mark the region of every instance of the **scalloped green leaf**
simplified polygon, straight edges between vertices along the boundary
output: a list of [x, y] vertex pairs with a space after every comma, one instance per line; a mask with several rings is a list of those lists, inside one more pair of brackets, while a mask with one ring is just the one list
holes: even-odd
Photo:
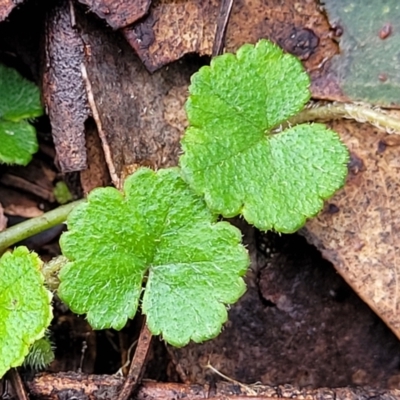
[[38, 149], [38, 145], [35, 128], [26, 121], [20, 121], [16, 122], [10, 121], [5, 121], [0, 119], [0, 162], [12, 164], [26, 165], [31, 161], [32, 156]]
[[37, 117], [43, 115], [43, 109], [40, 98], [40, 92], [37, 86], [24, 78], [15, 70], [0, 64], [0, 118], [6, 120], [16, 122], [25, 119]]
[[12, 252], [6, 252], [0, 259], [0, 379], [10, 368], [19, 366], [23, 363], [24, 359], [33, 343], [43, 337], [52, 319], [51, 294], [44, 286], [44, 280], [40, 270], [42, 263], [36, 253], [30, 253], [26, 247], [18, 247]]
[[273, 133], [279, 126], [301, 110], [310, 98], [309, 79], [300, 62], [294, 56], [284, 53], [280, 48], [268, 41], [262, 40], [255, 45], [243, 45], [235, 55], [227, 54], [213, 58], [210, 66], [202, 67], [192, 78], [186, 108], [189, 124], [182, 141], [183, 154], [180, 159], [183, 177], [199, 195], [205, 195], [205, 200], [210, 209], [226, 217], [242, 214], [248, 222], [263, 230], [274, 230], [287, 233], [296, 231], [305, 223], [306, 219], [315, 215], [321, 210], [324, 201], [344, 184], [347, 173], [348, 151], [337, 134], [321, 124], [301, 124], [278, 133]]
[[0, 162], [27, 165], [38, 148], [35, 128], [28, 123], [26, 119], [37, 117], [43, 114], [43, 110], [40, 99], [40, 93], [35, 84], [25, 79], [16, 70], [0, 65]]
[[241, 244], [241, 232], [226, 222], [217, 222], [217, 216], [208, 210], [203, 200], [194, 194], [180, 176], [180, 172], [177, 168], [161, 170], [156, 173], [146, 168], [141, 168], [126, 180], [123, 193], [113, 188], [95, 189], [88, 197], [88, 202], [78, 206], [72, 211], [68, 219], [69, 231], [63, 234], [60, 241], [63, 253], [70, 261], [60, 272], [59, 296], [75, 313], [87, 315], [88, 320], [94, 329], [111, 328], [120, 329], [136, 314], [144, 278], [147, 282], [143, 297], [142, 312], [147, 315], [147, 324], [152, 334], [161, 334], [166, 341], [175, 346], [183, 346], [191, 340], [199, 342], [215, 337], [227, 319], [226, 305], [234, 302], [245, 292], [245, 284], [242, 278], [249, 264], [247, 252]]

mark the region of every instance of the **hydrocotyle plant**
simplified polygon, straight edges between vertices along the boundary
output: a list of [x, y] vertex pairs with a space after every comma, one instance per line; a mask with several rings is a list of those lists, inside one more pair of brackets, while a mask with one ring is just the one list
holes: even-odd
[[[347, 171], [348, 152], [336, 133], [319, 124], [300, 124], [281, 131], [280, 126], [304, 107], [309, 98], [309, 78], [298, 60], [265, 39], [254, 45], [245, 45], [235, 54], [226, 54], [213, 59], [210, 66], [203, 67], [193, 76], [186, 107], [189, 125], [182, 140], [183, 154], [180, 159], [180, 168], [163, 169], [155, 172], [143, 167], [126, 179], [122, 193], [114, 188], [99, 188], [90, 193], [87, 200], [74, 208], [68, 218], [68, 231], [61, 236], [60, 244], [64, 256], [59, 277], [58, 296], [77, 314], [86, 314], [89, 323], [96, 329], [111, 328], [120, 329], [136, 314], [139, 304], [146, 317], [149, 330], [174, 346], [184, 346], [191, 340], [199, 342], [216, 337], [227, 319], [227, 306], [235, 302], [246, 291], [243, 277], [249, 264], [248, 254], [241, 242], [241, 231], [224, 221], [219, 221], [219, 215], [230, 217], [241, 214], [251, 223], [263, 230], [272, 229], [282, 232], [293, 232], [322, 208], [323, 202], [344, 184]], [[63, 206], [58, 216], [52, 216], [53, 221], [64, 219], [72, 207]], [[4, 341], [7, 332], [0, 332], [0, 360]], [[0, 313], [11, 306], [4, 307], [0, 296]], [[16, 360], [8, 362], [8, 367], [18, 365]], [[36, 332], [28, 343], [38, 339]], [[10, 234], [3, 240], [10, 244]], [[0, 233], [0, 249], [4, 245]], [[0, 282], [8, 275], [6, 269]]]
[[236, 54], [225, 54], [212, 60], [210, 66], [203, 67], [192, 78], [186, 109], [190, 125], [182, 141], [183, 155], [180, 159], [183, 177], [197, 193], [204, 196], [208, 206], [213, 211], [226, 217], [242, 214], [247, 221], [261, 229], [288, 233], [296, 231], [305, 223], [306, 219], [316, 215], [322, 208], [324, 200], [330, 197], [344, 182], [347, 172], [348, 152], [336, 133], [322, 124], [300, 124], [281, 131], [279, 127], [291, 117], [301, 111], [310, 98], [310, 80], [298, 59], [288, 54], [266, 40], [262, 40], [256, 45], [243, 45]]

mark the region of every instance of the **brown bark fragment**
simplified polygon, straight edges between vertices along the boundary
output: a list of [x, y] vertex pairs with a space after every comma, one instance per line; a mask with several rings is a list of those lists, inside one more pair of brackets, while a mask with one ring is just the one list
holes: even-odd
[[43, 79], [43, 96], [52, 127], [52, 132], [58, 160], [62, 172], [80, 171], [86, 168], [86, 156], [84, 123], [88, 116], [89, 112], [86, 93], [81, 74], [81, 65], [83, 61], [83, 45], [78, 33], [72, 25], [71, 16], [72, 5], [67, 1], [57, 3], [48, 15], [46, 26], [46, 64]]
[[144, 16], [147, 12], [151, 2], [151, 0], [137, 0], [133, 1], [117, 0], [78, 0], [82, 3], [88, 6], [92, 12], [96, 13], [101, 18], [105, 19], [110, 26], [114, 29], [119, 29], [131, 24]]
[[97, 124], [109, 170], [114, 183], [118, 186], [126, 171], [142, 165], [158, 168], [176, 165], [179, 151], [179, 142], [182, 132], [166, 120], [165, 115], [170, 109], [165, 104], [166, 98], [172, 100], [173, 96], [168, 95], [174, 88], [187, 87], [190, 75], [198, 66], [187, 67], [184, 63], [176, 63], [152, 75], [148, 73], [130, 47], [120, 36], [118, 32], [111, 31], [84, 16], [77, 15], [77, 21], [87, 50], [85, 64], [92, 97], [91, 105]]
[[14, 8], [16, 7], [24, 1], [22, 0], [0, 0], [0, 22], [5, 20]]
[[[400, 390], [396, 389], [390, 390], [379, 390], [367, 388], [338, 388], [334, 389], [324, 388], [312, 390], [298, 388], [288, 385], [269, 386], [257, 385], [257, 395], [249, 395], [244, 388], [230, 383], [220, 382], [212, 389], [207, 385], [187, 385], [175, 383], [161, 383], [148, 381], [143, 383], [139, 388], [134, 398], [138, 400], [175, 400], [179, 399], [192, 400], [204, 399], [215, 400], [242, 400], [246, 399], [259, 400], [282, 399], [317, 400], [363, 400], [367, 399], [382, 400], [395, 400], [400, 399]], [[60, 373], [56, 374], [38, 374], [31, 380], [27, 382], [31, 395], [43, 400], [57, 400], [74, 397], [80, 399], [95, 400], [99, 399], [106, 400], [116, 398], [118, 389], [122, 383], [123, 378], [115, 376], [103, 375], [86, 375], [74, 373]]]
[[204, 1], [192, 0], [173, 2], [166, 0], [155, 0], [152, 5], [148, 17], [134, 26], [123, 30], [125, 37], [137, 53], [148, 70], [152, 72], [169, 63], [177, 60], [187, 53], [197, 53], [201, 55], [211, 55], [216, 29], [216, 21], [219, 10], [219, 0], [210, 0]]
[[[339, 121], [331, 124], [334, 130], [338, 131], [351, 152], [351, 159], [349, 165], [349, 175], [345, 187], [332, 198], [318, 217], [309, 221], [302, 232], [310, 242], [317, 246], [326, 258], [332, 262], [337, 270], [359, 295], [386, 323], [400, 339], [400, 248], [398, 242], [398, 234], [400, 230], [400, 216], [398, 204], [398, 193], [400, 184], [399, 175], [400, 163], [398, 155], [400, 142], [398, 136], [388, 134], [368, 125], [346, 121]], [[334, 204], [338, 211], [333, 214], [329, 212], [329, 204]]]

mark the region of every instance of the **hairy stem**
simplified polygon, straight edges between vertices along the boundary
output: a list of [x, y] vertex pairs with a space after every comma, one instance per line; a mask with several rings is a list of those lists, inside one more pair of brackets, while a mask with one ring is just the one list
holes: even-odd
[[345, 118], [346, 119], [352, 119], [361, 122], [367, 122], [379, 128], [386, 130], [387, 133], [400, 133], [400, 118], [394, 117], [379, 109], [373, 109], [366, 105], [362, 105], [343, 103], [332, 103], [305, 109], [295, 116], [291, 118], [287, 123], [291, 125], [318, 120], [321, 121], [326, 121]]
[[57, 225], [65, 221], [72, 208], [87, 200], [83, 199], [81, 200], [75, 201], [65, 205], [61, 206], [38, 217], [32, 218], [14, 226], [9, 228], [3, 232], [0, 233], [0, 255], [10, 246], [32, 236]]

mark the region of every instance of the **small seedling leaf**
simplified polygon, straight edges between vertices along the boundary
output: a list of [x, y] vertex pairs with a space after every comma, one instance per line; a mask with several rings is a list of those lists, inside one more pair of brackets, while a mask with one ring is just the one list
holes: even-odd
[[0, 259], [0, 378], [9, 368], [21, 365], [31, 346], [35, 341], [43, 337], [52, 319], [51, 294], [44, 286], [44, 280], [40, 270], [42, 263], [37, 255], [28, 251], [26, 247], [18, 247], [12, 252], [6, 252]]
[[344, 184], [347, 171], [348, 152], [336, 133], [319, 124], [301, 124], [273, 135], [274, 129], [301, 110], [309, 99], [309, 79], [300, 62], [293, 56], [284, 53], [280, 48], [268, 41], [262, 40], [255, 45], [243, 45], [235, 55], [227, 54], [212, 59], [210, 66], [202, 67], [192, 78], [189, 98], [186, 105], [189, 126], [182, 141], [184, 153], [180, 160], [184, 178], [198, 194], [204, 195], [208, 206], [215, 212], [227, 217], [242, 214], [247, 221], [264, 230], [272, 229], [283, 232], [293, 232], [300, 228], [308, 218], [317, 214], [323, 206], [323, 200], [328, 198]]
[[40, 99], [40, 92], [35, 84], [25, 79], [15, 70], [0, 64], [0, 118], [9, 121], [17, 121], [37, 117], [43, 115], [43, 110]]
[[44, 337], [34, 342], [29, 351], [29, 352], [24, 361], [24, 365], [29, 367], [35, 370], [39, 370], [43, 369], [49, 365], [55, 358], [53, 345], [48, 337], [44, 335]]
[[28, 123], [26, 119], [37, 117], [43, 114], [43, 110], [40, 99], [40, 93], [36, 85], [25, 79], [16, 70], [0, 65], [0, 162], [7, 163], [12, 163], [24, 165], [28, 164], [31, 159], [31, 155], [38, 150], [38, 146], [35, 128]]
[[78, 314], [86, 313], [88, 321], [95, 329], [110, 328], [121, 329], [136, 313], [145, 276], [147, 281], [143, 299], [142, 312], [146, 314], [149, 328], [153, 334], [161, 334], [167, 342], [176, 346], [183, 346], [191, 340], [199, 342], [216, 337], [227, 318], [226, 304], [234, 303], [246, 290], [242, 277], [249, 264], [247, 252], [241, 244], [241, 234], [236, 228], [225, 222], [216, 222], [216, 215], [209, 211], [202, 199], [194, 194], [181, 178], [179, 169], [167, 169], [154, 172], [143, 167], [127, 179], [122, 193], [113, 188], [95, 189], [88, 197], [88, 201], [73, 210], [68, 219], [68, 231], [61, 236], [61, 245], [63, 253], [70, 261], [60, 272], [59, 296]]
[[36, 131], [34, 127], [27, 122], [22, 120], [17, 122], [1, 120], [0, 118], [0, 162], [12, 164], [27, 165], [31, 159], [33, 154], [38, 151], [38, 145], [36, 137]]

